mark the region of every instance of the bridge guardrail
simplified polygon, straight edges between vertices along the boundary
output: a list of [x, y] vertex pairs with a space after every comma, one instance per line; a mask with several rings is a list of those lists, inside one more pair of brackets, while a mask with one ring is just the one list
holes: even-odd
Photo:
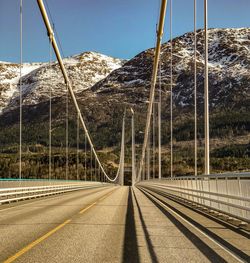
[[232, 173], [228, 174], [217, 174], [197, 176], [190, 176], [167, 178], [160, 180], [149, 180], [140, 182], [138, 185], [154, 187], [162, 191], [164, 191], [170, 194], [190, 201], [197, 204], [222, 213], [227, 215], [244, 221], [250, 223], [250, 173]]
[[[86, 189], [102, 187], [110, 185], [111, 184], [96, 182], [83, 182], [73, 183], [69, 181], [64, 183], [60, 182], [53, 181], [53, 183], [49, 186], [50, 181], [47, 180], [47, 185], [37, 186], [28, 186], [22, 187], [22, 181], [19, 182], [20, 186], [18, 187], [4, 187], [0, 188], [0, 205], [5, 203], [9, 203], [15, 201], [23, 200], [51, 195], [62, 193], [79, 190]], [[40, 183], [35, 181], [29, 180], [29, 184], [33, 184]], [[5, 183], [8, 185], [9, 182], [6, 179]], [[41, 183], [45, 184], [46, 182], [44, 181]], [[3, 186], [3, 182], [2, 183]]]

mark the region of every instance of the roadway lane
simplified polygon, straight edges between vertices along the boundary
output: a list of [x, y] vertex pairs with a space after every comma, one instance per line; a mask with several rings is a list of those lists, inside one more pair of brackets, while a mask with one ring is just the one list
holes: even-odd
[[[123, 255], [123, 248], [124, 234], [127, 206], [127, 200], [128, 188], [124, 187], [117, 187], [111, 195], [107, 196], [85, 211], [80, 209], [83, 205], [82, 204], [91, 203], [90, 197], [87, 203], [86, 201], [86, 197], [81, 200], [74, 200], [71, 206], [77, 204], [78, 207], [75, 211], [74, 215], [70, 215], [64, 216], [64, 220], [59, 214], [60, 221], [56, 221], [60, 223], [67, 219], [71, 219], [71, 221], [52, 235], [38, 244], [21, 256], [17, 258], [15, 262], [121, 262]], [[55, 227], [55, 224], [51, 224], [51, 221], [48, 217], [47, 222], [50, 226], [50, 230]], [[55, 216], [52, 212], [50, 216], [54, 217]], [[93, 202], [94, 200], [93, 195], [91, 197]], [[27, 224], [32, 224], [28, 220]], [[79, 202], [81, 206], [78, 206]]]
[[43, 200], [25, 206], [4, 211], [0, 219], [1, 242], [0, 261], [14, 255], [15, 262], [34, 262], [38, 263], [47, 262], [87, 262], [100, 263], [107, 262], [111, 263], [116, 262], [128, 263], [147, 262], [181, 262], [239, 262], [232, 257], [206, 237], [168, 212], [162, 210], [139, 190], [126, 187], [114, 187], [100, 191], [86, 190]]
[[0, 262], [12, 255], [24, 247], [45, 234], [86, 207], [102, 196], [117, 188], [115, 187], [106, 187], [104, 188], [82, 190], [40, 199], [27, 201], [16, 204], [9, 207], [6, 205], [2, 206], [0, 210]]

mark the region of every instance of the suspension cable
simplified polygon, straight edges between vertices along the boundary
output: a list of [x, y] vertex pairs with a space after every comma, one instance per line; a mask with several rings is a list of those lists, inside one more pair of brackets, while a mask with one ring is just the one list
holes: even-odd
[[147, 144], [147, 174], [148, 180], [149, 180], [151, 176], [149, 175], [151, 175], [150, 166], [150, 150], [151, 152], [150, 148], [151, 138], [150, 140], [151, 136], [150, 135], [151, 131], [149, 129], [149, 136]]
[[137, 181], [142, 179], [141, 178], [141, 174], [145, 159], [145, 153], [147, 145], [151, 120], [152, 109], [155, 93], [155, 87], [157, 78], [157, 74], [159, 62], [160, 53], [161, 45], [162, 38], [164, 25], [165, 17], [166, 12], [167, 0], [162, 0], [159, 20], [157, 34], [157, 38], [155, 52], [153, 68], [153, 72], [152, 76], [150, 92], [149, 103], [147, 112], [146, 127], [145, 125], [144, 139], [142, 148], [142, 152], [140, 162], [139, 169], [137, 177]]
[[98, 167], [98, 181], [101, 182], [100, 168], [99, 164]]
[[65, 134], [66, 132], [65, 137], [65, 146], [66, 162], [66, 180], [70, 179], [69, 178], [68, 172], [69, 170], [68, 171], [69, 159], [69, 153], [68, 142], [69, 144], [68, 139], [68, 124], [69, 126], [68, 119], [68, 105], [69, 107], [68, 99], [69, 101], [68, 92], [68, 88], [66, 84], [66, 110], [65, 115], [66, 127]]
[[120, 160], [119, 162], [120, 164], [118, 170], [117, 175], [120, 175], [121, 181], [121, 185], [124, 185], [124, 166], [125, 150], [125, 123], [126, 113], [126, 109], [125, 109], [123, 117], [122, 126], [122, 131], [121, 148]]
[[204, 26], [205, 44], [205, 48], [204, 46], [205, 52], [205, 61], [204, 80], [204, 112], [205, 140], [205, 174], [208, 175], [210, 174], [210, 167], [209, 140], [209, 100], [208, 81], [208, 17], [207, 19], [208, 11], [207, 0], [204, 0]]
[[96, 170], [96, 158], [94, 161], [94, 169], [95, 181], [97, 181]]
[[155, 144], [156, 146], [155, 141], [155, 124], [156, 126], [155, 119], [155, 99], [153, 105], [152, 113], [153, 117], [152, 115], [152, 164], [153, 172], [152, 170], [153, 174], [153, 179], [155, 179]]
[[160, 58], [159, 65], [159, 94], [158, 111], [158, 179], [161, 179], [161, 91], [162, 93], [161, 84], [161, 60]]
[[142, 180], [145, 180], [145, 161], [144, 164], [142, 168]]
[[170, 0], [170, 50], [171, 54], [170, 56], [171, 60], [170, 65], [170, 138], [170, 152], [171, 150], [170, 157], [170, 174], [172, 178], [173, 176], [173, 48], [172, 29], [172, 0]]
[[23, 179], [22, 178], [22, 72], [23, 54], [23, 16], [22, 18], [23, 13], [22, 11], [23, 7], [22, 0], [20, 0], [20, 70], [19, 89], [19, 97], [20, 101], [19, 118], [19, 156], [19, 180]]
[[196, 61], [197, 57], [196, 52], [197, 54], [197, 36], [196, 27], [196, 23], [197, 7], [196, 0], [194, 0], [194, 127], [194, 146], [195, 168], [195, 177], [197, 174], [197, 65]]
[[149, 134], [148, 138], [147, 149], [147, 163], [148, 175], [148, 179], [152, 178], [151, 177], [151, 129], [149, 129], [148, 134]]
[[134, 112], [133, 108], [129, 109], [131, 110], [131, 115], [132, 113], [131, 120], [131, 137], [132, 157], [131, 155], [132, 159], [131, 161], [132, 165], [132, 184], [133, 186], [135, 182], [136, 172], [136, 162], [135, 157], [136, 159], [135, 146], [135, 135], [134, 118]]
[[84, 152], [85, 160], [85, 166], [84, 164], [85, 168], [85, 182], [87, 179], [87, 138], [85, 133], [84, 136], [85, 140], [84, 138], [85, 144]]
[[[52, 148], [51, 150], [52, 144], [51, 146], [52, 142], [52, 88], [50, 83], [49, 88], [49, 180], [51, 180], [51, 176], [52, 168], [51, 170], [52, 160], [52, 156], [51, 158], [52, 152]], [[52, 39], [50, 35], [49, 38], [49, 60], [50, 74], [50, 78], [52, 78]]]
[[91, 146], [90, 153], [90, 157], [91, 155], [90, 162], [90, 173], [91, 177], [90, 175], [91, 181], [93, 180], [92, 175], [92, 151], [93, 153], [92, 148]]
[[50, 9], [49, 5], [47, 0], [45, 0], [45, 4], [48, 11], [48, 15], [50, 20], [51, 20], [53, 27], [53, 32], [54, 32], [57, 39], [58, 39], [58, 43], [59, 49], [61, 53], [63, 58], [65, 57], [61, 43], [60, 38], [58, 36], [57, 30], [55, 25], [55, 21], [54, 20], [51, 12]]
[[77, 167], [76, 166], [77, 173], [77, 180], [79, 180], [79, 115], [77, 112], [77, 157], [76, 155], [77, 159], [77, 165], [76, 163]]
[[[96, 159], [104, 175], [109, 181], [110, 182], [115, 182], [117, 179], [119, 175], [119, 168], [118, 170], [115, 178], [110, 178], [105, 171], [100, 161], [96, 151], [95, 149], [91, 138], [85, 123], [81, 114], [81, 112], [77, 101], [70, 81], [66, 70], [56, 41], [47, 13], [44, 5], [43, 0], [37, 0], [38, 5], [42, 16], [49, 35], [51, 34], [53, 36], [52, 39], [52, 43], [56, 56], [64, 78], [66, 84], [75, 108], [79, 115], [81, 124], [86, 135], [91, 148], [93, 151], [94, 156]], [[163, 0], [164, 3], [167, 0]], [[162, 31], [161, 29], [160, 32]]]

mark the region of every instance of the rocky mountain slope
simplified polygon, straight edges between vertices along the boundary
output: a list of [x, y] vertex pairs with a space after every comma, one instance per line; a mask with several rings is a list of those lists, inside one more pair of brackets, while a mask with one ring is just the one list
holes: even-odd
[[[241, 29], [209, 29], [209, 87], [210, 105], [211, 109], [216, 108], [234, 108], [237, 110], [243, 106], [242, 103], [249, 102], [250, 60], [250, 28], [243, 28]], [[153, 56], [153, 49], [149, 49], [141, 53], [129, 61], [121, 68], [113, 72], [106, 78], [95, 85], [92, 90], [99, 94], [106, 93], [104, 94], [113, 93], [119, 96], [124, 95], [125, 99], [132, 103], [137, 101], [143, 103], [147, 98], [147, 89], [150, 85]], [[188, 33], [173, 40], [173, 78], [174, 84], [173, 93], [175, 106], [181, 110], [186, 107], [190, 108], [193, 104], [194, 78], [193, 73], [194, 69], [193, 62], [193, 33]], [[199, 29], [197, 37], [197, 57], [198, 105], [202, 106], [203, 102], [203, 74], [204, 66], [203, 31]], [[169, 91], [170, 75], [170, 43], [166, 43], [162, 45], [161, 60], [161, 80], [164, 91]]]
[[[18, 90], [18, 84], [20, 77], [20, 68], [18, 64], [0, 61], [0, 112], [6, 107], [13, 96], [18, 96], [14, 94], [16, 94]], [[24, 63], [23, 66], [22, 71], [22, 75], [23, 77], [35, 70], [43, 65], [43, 63]]]
[[[99, 54], [85, 53], [66, 60], [67, 68], [74, 85], [78, 100], [85, 118], [94, 136], [98, 139], [98, 143], [103, 146], [118, 144], [120, 132], [121, 117], [125, 107], [134, 107], [137, 115], [137, 130], [143, 129], [151, 77], [154, 49], [149, 49], [139, 54], [125, 63]], [[250, 100], [249, 96], [250, 70], [250, 28], [243, 28], [239, 29], [209, 29], [209, 96], [211, 119], [211, 136], [224, 136], [228, 133], [243, 134], [249, 134], [249, 110]], [[175, 130], [176, 140], [193, 139], [194, 73], [193, 60], [193, 33], [187, 33], [173, 40], [173, 94]], [[57, 65], [53, 64], [51, 73], [48, 65], [44, 65], [24, 77], [24, 122], [39, 123], [48, 120], [48, 92], [50, 84], [53, 92], [53, 121], [63, 122], [65, 109], [64, 98], [65, 92], [62, 78]], [[162, 98], [163, 102], [162, 109], [163, 129], [169, 130], [170, 60], [170, 43], [162, 44], [161, 62], [161, 74]], [[203, 125], [202, 117], [203, 107], [203, 88], [204, 84], [203, 75], [204, 66], [203, 31], [199, 29], [197, 37], [197, 76], [198, 94], [199, 134], [202, 139]], [[15, 125], [18, 123], [18, 109], [14, 109], [18, 104], [18, 98], [14, 94], [5, 109], [5, 113], [0, 118], [3, 127]], [[75, 118], [75, 112], [71, 104], [70, 114], [73, 121]], [[170, 138], [167, 132], [162, 134], [165, 142]]]
[[[57, 62], [52, 62], [52, 64], [46, 63], [31, 63], [33, 64], [24, 63], [22, 70], [22, 75], [23, 105], [34, 105], [40, 102], [48, 100], [51, 87], [52, 97], [59, 97], [65, 94], [66, 89], [62, 75]], [[77, 93], [92, 87], [95, 83], [101, 80], [114, 70], [122, 66], [124, 60], [117, 59], [93, 52], [85, 52], [85, 53], [64, 59], [65, 66], [73, 83], [75, 93]], [[4, 62], [0, 62], [0, 111], [13, 109], [19, 105], [19, 88], [18, 84], [20, 75], [19, 65]]]
[[[249, 170], [250, 143], [250, 94], [249, 90], [250, 76], [250, 28], [239, 29], [209, 29], [209, 94], [210, 110], [211, 162], [212, 172], [240, 170]], [[98, 148], [102, 148], [119, 145], [121, 134], [121, 126], [122, 118], [125, 108], [133, 107], [135, 112], [136, 143], [142, 142], [152, 69], [154, 49], [147, 49], [128, 61], [124, 61], [89, 52], [69, 58], [65, 60], [82, 113], [95, 143]], [[49, 110], [48, 91], [52, 88], [52, 146], [59, 151], [55, 156], [61, 160], [61, 166], [66, 162], [63, 161], [65, 138], [65, 111], [66, 105], [65, 86], [57, 64], [53, 63], [51, 68], [46, 64], [25, 65], [27, 74], [23, 78], [23, 145], [34, 145], [27, 148], [27, 168], [30, 159], [29, 155], [32, 150], [38, 151], [37, 144], [42, 148], [40, 159], [35, 161], [46, 168], [49, 121]], [[193, 33], [187, 33], [173, 40], [173, 102], [174, 170], [175, 175], [192, 174], [194, 165], [193, 155], [194, 121], [194, 72], [193, 49]], [[18, 65], [4, 63], [0, 63], [0, 106], [3, 110], [0, 116], [0, 148], [3, 154], [7, 153], [0, 165], [0, 171], [9, 171], [14, 161], [10, 161], [9, 153], [13, 153], [12, 159], [16, 160], [17, 144], [19, 140], [19, 128]], [[170, 103], [170, 43], [163, 43], [161, 57], [161, 75], [158, 79], [156, 93], [156, 102], [158, 98], [158, 89], [161, 82], [162, 94], [162, 140], [164, 152], [162, 164], [163, 174], [169, 174], [169, 163], [170, 115], [169, 111]], [[197, 37], [197, 74], [198, 96], [198, 169], [200, 173], [203, 169], [203, 140], [204, 134], [203, 107], [204, 83], [203, 74], [204, 66], [203, 31], [199, 29]], [[76, 138], [76, 112], [70, 100], [69, 105], [69, 143], [72, 148], [72, 172], [74, 165]], [[130, 116], [127, 112], [126, 131], [126, 150], [130, 143]], [[84, 148], [84, 134], [80, 132], [80, 147]], [[17, 171], [17, 163], [13, 169]], [[31, 174], [27, 170], [27, 177]]]

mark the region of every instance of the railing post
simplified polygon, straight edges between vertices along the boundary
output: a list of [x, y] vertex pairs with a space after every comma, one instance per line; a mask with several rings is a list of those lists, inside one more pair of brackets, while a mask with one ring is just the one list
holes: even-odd
[[[218, 179], [216, 176], [216, 193], [219, 193], [218, 186]], [[219, 202], [218, 204], [217, 202], [218, 207], [219, 211], [221, 207]], [[219, 197], [220, 196], [217, 196], [217, 200], [220, 200]]]
[[[241, 184], [239, 176], [237, 176], [238, 186], [239, 192], [239, 196], [242, 197], [242, 193]], [[241, 210], [241, 215], [243, 218], [243, 210]], [[241, 200], [240, 203], [241, 206], [243, 204]]]
[[[229, 194], [228, 191], [228, 179], [226, 176], [226, 191], [227, 197], [228, 195]], [[230, 207], [228, 204], [227, 208], [228, 208], [228, 212], [230, 213]], [[228, 196], [227, 198], [227, 203], [229, 203], [229, 198]]]

